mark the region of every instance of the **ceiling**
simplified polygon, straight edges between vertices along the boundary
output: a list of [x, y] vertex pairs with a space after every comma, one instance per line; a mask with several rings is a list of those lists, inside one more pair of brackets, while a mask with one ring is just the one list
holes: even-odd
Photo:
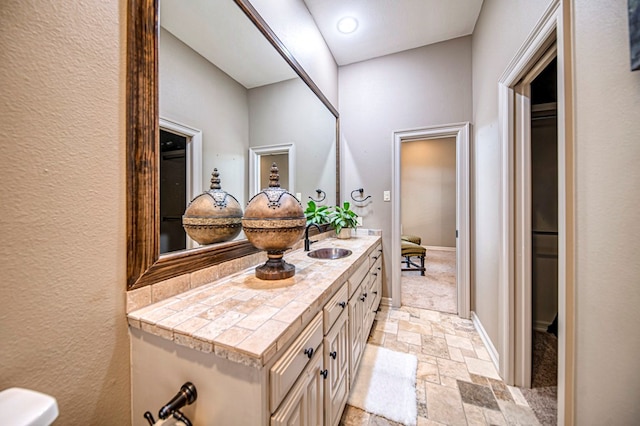
[[[345, 65], [414, 48], [472, 34], [484, 0], [304, 0], [338, 65]], [[359, 24], [357, 30], [350, 34], [342, 34], [337, 29], [337, 21], [344, 16], [351, 16], [357, 19]]]

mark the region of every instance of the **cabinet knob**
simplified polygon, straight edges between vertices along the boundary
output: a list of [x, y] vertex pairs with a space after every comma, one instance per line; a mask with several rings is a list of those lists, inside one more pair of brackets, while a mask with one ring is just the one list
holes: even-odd
[[377, 270], [381, 270], [381, 267], [377, 267]]
[[378, 293], [378, 291], [373, 291], [373, 294], [377, 295]]
[[335, 351], [331, 352], [329, 353], [331, 354], [329, 354], [331, 358], [335, 360], [337, 356], [337, 352]]
[[364, 293], [363, 294], [363, 295], [365, 298], [368, 297], [368, 293], [366, 292]]
[[365, 301], [365, 297], [363, 296], [359, 299], [363, 302]]
[[372, 257], [376, 260], [379, 258], [379, 254], [378, 256], [377, 256]]
[[327, 379], [328, 375], [328, 370], [325, 369], [320, 371], [320, 375], [325, 379]]
[[342, 308], [344, 309], [346, 306], [346, 302], [344, 301], [340, 302], [337, 304]]
[[314, 351], [314, 349], [313, 348], [309, 348], [304, 350], [304, 354], [308, 356], [309, 359], [311, 359], [313, 355]]
[[379, 274], [377, 273], [372, 273], [372, 275], [376, 276]]

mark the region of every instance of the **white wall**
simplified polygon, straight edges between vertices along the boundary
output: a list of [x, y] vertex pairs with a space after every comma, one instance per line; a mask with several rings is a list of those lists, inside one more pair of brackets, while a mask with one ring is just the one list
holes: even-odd
[[[394, 131], [427, 126], [469, 121], [471, 117], [471, 37], [463, 37], [457, 39], [341, 67], [339, 71], [339, 82], [342, 148], [341, 191], [343, 200], [351, 200], [349, 195], [352, 190], [363, 187], [366, 195], [371, 195], [370, 203], [362, 208], [355, 207], [355, 211], [363, 217], [364, 227], [382, 229], [384, 247], [390, 247], [391, 225], [391, 202], [383, 202], [383, 191], [391, 189], [392, 135]], [[388, 277], [383, 288], [384, 297], [389, 297], [391, 289]], [[386, 275], [391, 270], [390, 257], [385, 257]], [[395, 197], [401, 194], [390, 194]]]
[[201, 184], [203, 190], [209, 190], [212, 170], [216, 167], [220, 174], [222, 188], [235, 197], [243, 207], [246, 203], [248, 192], [248, 182], [247, 156], [249, 145], [249, 113], [248, 94], [245, 88], [169, 32], [161, 28], [159, 47], [159, 99], [160, 117], [184, 124], [202, 131], [202, 169]]
[[402, 233], [420, 236], [423, 246], [456, 247], [456, 138], [440, 138], [426, 140], [403, 142], [401, 148], [401, 193]]
[[250, 2], [273, 30], [278, 37], [297, 60], [334, 107], [338, 108], [338, 68], [335, 61], [306, 6], [302, 0], [250, 0]]
[[629, 57], [629, 39], [626, 0], [602, 2], [574, 0], [575, 45], [576, 199], [577, 220], [575, 225], [577, 250], [576, 307], [576, 424], [636, 424], [640, 418], [640, 372], [637, 355], [640, 351], [640, 334], [636, 326], [640, 323], [640, 238], [640, 224], [638, 212], [640, 208], [640, 146], [638, 142], [640, 133], [640, 72], [630, 72]]
[[3, 153], [0, 157], [0, 236], [0, 265], [2, 272], [0, 283], [0, 389], [16, 386], [34, 389], [54, 396], [58, 401], [60, 415], [56, 424], [130, 424], [129, 344], [125, 311], [126, 266], [125, 95], [126, 2], [85, 1], [81, 2], [37, 1], [28, 2], [5, 0], [0, 7], [0, 88], [3, 98], [0, 108], [0, 122]]
[[473, 36], [472, 48], [473, 64], [473, 82], [472, 191], [474, 202], [472, 213], [472, 277], [473, 288], [471, 305], [499, 353], [502, 351], [498, 337], [498, 282], [500, 197], [500, 145], [498, 123], [498, 80], [545, 10], [550, 1], [506, 0], [485, 0]]

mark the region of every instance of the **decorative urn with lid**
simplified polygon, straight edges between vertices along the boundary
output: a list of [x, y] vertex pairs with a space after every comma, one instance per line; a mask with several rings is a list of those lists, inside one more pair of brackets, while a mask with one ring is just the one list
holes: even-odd
[[291, 194], [287, 190], [280, 187], [278, 169], [276, 163], [272, 163], [269, 187], [264, 189], [250, 200], [241, 223], [246, 236], [252, 245], [259, 249], [267, 251], [268, 261], [255, 269], [256, 277], [265, 280], [275, 280], [288, 278], [295, 275], [295, 266], [284, 261], [283, 256], [284, 252], [300, 240], [304, 232], [306, 224], [306, 219], [300, 202]]
[[195, 241], [203, 245], [232, 240], [239, 234], [242, 228], [242, 209], [236, 198], [221, 189], [219, 174], [216, 167], [212, 174], [210, 189], [194, 198], [187, 207], [183, 216], [182, 221], [185, 232]]

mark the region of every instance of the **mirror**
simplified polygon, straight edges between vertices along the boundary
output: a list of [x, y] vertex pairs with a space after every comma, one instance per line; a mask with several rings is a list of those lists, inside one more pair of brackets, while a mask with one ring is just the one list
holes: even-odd
[[[220, 171], [222, 187], [237, 198], [244, 207], [252, 194], [249, 175], [250, 149], [257, 151], [273, 146], [290, 144], [295, 147], [295, 160], [289, 172], [296, 187], [287, 190], [300, 194], [302, 205], [320, 187], [332, 196], [325, 203], [332, 204], [339, 199], [337, 125], [338, 113], [249, 3], [245, 0], [207, 1], [182, 1], [163, 0], [159, 18], [159, 0], [128, 0], [127, 99], [127, 171], [128, 229], [127, 256], [128, 290], [257, 252], [245, 239], [199, 247], [187, 242], [188, 249], [161, 254], [160, 178], [160, 128], [186, 137], [185, 158], [191, 162], [186, 172], [184, 203], [208, 187], [214, 166]], [[222, 16], [230, 33], [222, 34], [225, 24], [208, 25], [216, 16]], [[185, 56], [204, 64], [208, 71], [197, 70]], [[197, 80], [206, 85], [196, 88], [189, 86]], [[196, 29], [194, 36], [183, 29], [190, 26]], [[199, 21], [185, 25], [188, 16]], [[244, 44], [245, 37], [254, 41]], [[210, 9], [188, 9], [198, 6]], [[231, 13], [242, 19], [231, 19]], [[230, 55], [237, 58], [224, 61]]]

